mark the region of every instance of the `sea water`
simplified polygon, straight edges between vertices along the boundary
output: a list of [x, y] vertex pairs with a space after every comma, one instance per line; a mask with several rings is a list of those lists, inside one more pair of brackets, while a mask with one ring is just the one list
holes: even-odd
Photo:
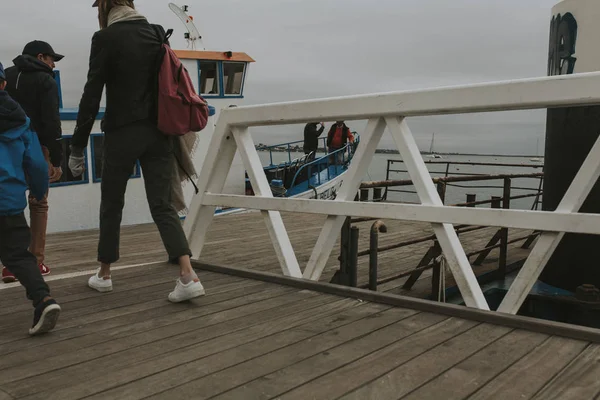
[[[462, 174], [530, 174], [543, 171], [541, 168], [531, 168], [526, 165], [542, 166], [541, 162], [530, 161], [530, 157], [512, 156], [470, 155], [442, 155], [441, 159], [433, 159], [423, 155], [425, 162], [435, 161], [437, 164], [426, 164], [433, 177], [443, 177], [446, 171], [446, 162], [462, 162], [512, 164], [524, 165], [519, 167], [497, 166], [479, 166], [451, 164], [448, 171], [449, 175]], [[488, 200], [493, 196], [503, 196], [503, 179], [490, 180], [458, 183], [447, 186], [445, 204], [456, 204], [466, 202], [466, 194], [475, 194], [478, 200]], [[385, 154], [379, 153], [374, 156], [367, 173], [363, 178], [363, 181], [374, 181], [385, 180], [388, 160], [401, 161], [401, 156], [397, 154]], [[515, 196], [533, 193], [540, 187], [540, 178], [514, 178], [511, 183], [511, 196]], [[415, 203], [419, 202], [418, 196], [413, 193], [406, 193], [388, 192], [388, 200], [393, 201]], [[535, 197], [511, 200], [510, 208], [515, 209], [531, 209], [534, 203]], [[273, 164], [288, 162], [288, 152], [273, 152]], [[397, 180], [410, 179], [408, 174], [404, 172], [391, 172], [388, 178]], [[258, 152], [263, 165], [269, 165], [270, 161], [269, 152]], [[399, 170], [406, 170], [405, 165], [399, 161], [391, 164], [390, 169]], [[413, 185], [393, 188], [405, 191], [414, 191]], [[303, 153], [291, 152], [291, 159], [302, 157]], [[480, 207], [488, 207], [491, 205], [481, 205]]]

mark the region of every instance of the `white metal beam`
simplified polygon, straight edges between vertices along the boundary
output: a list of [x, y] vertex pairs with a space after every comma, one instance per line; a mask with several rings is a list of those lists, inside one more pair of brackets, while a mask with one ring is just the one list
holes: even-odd
[[[437, 238], [444, 255], [465, 303], [469, 307], [490, 310], [488, 305], [453, 225], [449, 224], [433, 223], [432, 228]], [[408, 125], [404, 118], [386, 118], [387, 125], [396, 144], [422, 204], [438, 206], [444, 206], [442, 202]]]
[[204, 197], [207, 192], [218, 193], [222, 192], [236, 152], [237, 148], [232, 132], [226, 123], [217, 124], [210, 143], [210, 148], [215, 150], [208, 151], [200, 170], [196, 185], [198, 189], [198, 193], [193, 197], [188, 214], [184, 222], [184, 230], [194, 259], [198, 259], [202, 251], [208, 229], [214, 217], [216, 207], [203, 204]]
[[[517, 313], [535, 283], [563, 237], [564, 233], [549, 232], [542, 234], [516, 278], [499, 307], [498, 311], [513, 314]], [[577, 213], [600, 177], [600, 137], [599, 137], [578, 172], [557, 208], [556, 213]]]
[[[357, 192], [361, 182], [367, 171], [385, 129], [385, 121], [381, 118], [374, 118], [369, 120], [365, 132], [361, 137], [361, 140], [348, 170], [345, 174], [344, 180], [338, 192], [335, 200], [329, 202], [335, 205], [336, 203], [348, 200], [353, 200]], [[345, 217], [335, 213], [331, 213], [328, 217], [313, 250], [312, 254], [303, 275], [304, 278], [315, 280], [319, 279], [332, 251], [345, 219]]]
[[464, 224], [479, 226], [491, 226], [544, 231], [580, 233], [600, 235], [600, 214], [569, 213], [520, 210], [475, 208], [388, 203], [382, 202], [364, 202], [279, 198], [267, 198], [207, 193], [204, 197], [203, 204], [262, 210], [273, 210], [321, 215], [365, 217], [435, 223]]
[[272, 104], [240, 107], [223, 110], [222, 114], [227, 117], [227, 122], [232, 125], [247, 126], [282, 125], [319, 120], [331, 121], [367, 119], [382, 116], [416, 116], [548, 108], [560, 106], [594, 105], [600, 103], [600, 72], [588, 73], [518, 80], [412, 91], [384, 93]]
[[[255, 194], [262, 197], [269, 198], [273, 198], [272, 192], [250, 133], [248, 128], [233, 128], [232, 130], [245, 167], [252, 185]], [[284, 275], [301, 278], [302, 274], [281, 216], [278, 211], [262, 211], [266, 226], [282, 269]]]

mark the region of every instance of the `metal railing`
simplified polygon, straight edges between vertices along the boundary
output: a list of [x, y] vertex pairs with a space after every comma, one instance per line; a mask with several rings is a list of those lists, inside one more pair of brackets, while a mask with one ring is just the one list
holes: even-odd
[[[544, 166], [541, 164], [528, 164], [485, 162], [455, 161], [424, 161], [429, 166], [441, 166], [446, 167], [441, 170], [433, 170], [429, 167], [429, 171], [432, 176], [441, 175], [445, 178], [465, 176], [469, 178], [463, 181], [459, 179], [446, 181], [445, 186], [471, 190], [478, 189], [503, 189], [504, 186], [496, 185], [468, 185], [468, 186], [457, 184], [457, 182], [473, 182], [478, 181], [475, 176], [481, 176], [481, 181], [487, 181], [486, 177], [491, 178], [533, 178], [539, 180], [536, 186], [528, 187], [511, 186], [512, 190], [529, 191], [533, 191], [535, 194], [512, 198], [514, 199], [535, 197], [531, 209], [536, 211], [541, 201], [541, 190], [543, 183], [543, 172]], [[539, 170], [542, 172], [526, 174], [525, 173], [515, 174], [496, 174], [476, 172], [459, 172], [457, 166], [475, 166], [479, 169], [484, 169], [488, 167], [502, 167], [503, 170], [509, 171], [512, 169], [534, 169]], [[386, 186], [382, 196], [381, 197], [383, 201], [390, 200], [390, 193], [418, 194], [415, 190], [399, 189], [395, 189], [395, 187], [413, 186], [410, 180], [394, 180], [400, 184]], [[405, 163], [401, 160], [388, 159], [386, 170], [386, 181], [392, 181], [392, 174], [405, 174], [409, 172], [405, 169], [394, 169], [393, 165], [399, 163]], [[489, 204], [489, 201], [475, 203], [476, 205]], [[360, 188], [365, 188], [362, 184]]]
[[[594, 145], [555, 212], [467, 207], [450, 207], [443, 204], [420, 153], [405, 117], [600, 105], [600, 73], [579, 74], [415, 91], [386, 93], [232, 108], [222, 110], [210, 143], [211, 151], [206, 156], [198, 178], [199, 193], [194, 197], [184, 227], [193, 255], [200, 257], [216, 206], [264, 210], [263, 215], [283, 273], [289, 276], [314, 280], [319, 279], [328, 261], [342, 226], [347, 216], [427, 222], [431, 224], [448, 266], [467, 306], [487, 310], [489, 306], [452, 224], [526, 229], [543, 232], [498, 309], [502, 312], [516, 313], [565, 233], [600, 234], [600, 215], [577, 212], [600, 176], [600, 140]], [[309, 199], [273, 198], [248, 127], [258, 126], [295, 124], [317, 120], [364, 120], [368, 120], [361, 142], [334, 201]], [[421, 205], [381, 202], [353, 202], [354, 198], [386, 128], [396, 144], [414, 183]], [[300, 267], [281, 217], [280, 211], [328, 215], [304, 272]], [[235, 155], [239, 150], [256, 195], [246, 196], [223, 193], [224, 185]]]
[[[379, 247], [372, 242], [378, 240], [378, 233], [371, 229], [369, 249], [359, 251], [358, 245], [354, 246], [357, 254], [342, 255], [350, 245], [342, 242], [339, 260], [369, 256], [369, 283], [360, 287], [375, 290], [378, 285], [402, 278], [409, 277], [403, 286], [405, 290], [411, 289], [423, 272], [433, 268], [439, 268], [435, 260], [441, 253], [436, 235], [425, 235], [421, 237]], [[530, 174], [481, 174], [470, 176], [448, 176], [431, 179], [436, 184], [442, 203], [446, 200], [446, 186], [450, 182], [462, 182], [494, 180], [503, 180], [503, 186], [487, 186], [502, 189], [502, 196], [491, 196], [489, 200], [476, 201], [476, 194], [466, 194], [466, 202], [449, 205], [456, 207], [474, 207], [478, 205], [489, 205], [493, 208], [510, 209], [511, 200], [532, 197], [536, 198], [532, 207], [537, 208], [538, 200], [541, 195], [541, 183], [536, 193], [523, 195], [512, 195], [512, 179], [521, 178], [543, 179], [543, 173], [534, 173]], [[429, 241], [433, 242], [414, 270], [396, 274], [379, 279], [378, 274], [378, 258], [380, 253], [395, 250]], [[497, 268], [494, 278], [504, 278], [507, 273], [508, 245], [524, 241], [522, 248], [528, 248], [540, 232], [534, 232], [521, 237], [508, 240], [508, 229], [502, 228], [497, 231], [483, 248], [466, 254], [467, 258], [478, 256], [472, 264], [478, 266], [484, 262], [492, 250], [501, 249]], [[382, 201], [375, 192], [399, 186], [408, 186], [414, 183], [410, 180], [391, 180], [383, 181], [362, 182], [360, 189], [360, 193], [355, 200], [362, 201], [369, 201], [368, 190], [374, 189], [373, 201]], [[340, 264], [340, 271], [331, 279], [333, 283], [348, 282], [339, 275], [346, 273], [358, 274], [351, 270], [352, 266]], [[485, 226], [458, 225], [455, 229], [457, 235], [488, 228]], [[342, 229], [353, 229], [352, 223], [366, 222], [376, 220], [376, 218], [348, 218], [348, 222]], [[432, 288], [438, 289], [440, 283], [435, 281], [439, 274], [433, 274]], [[342, 232], [342, 237], [349, 241], [350, 237]], [[384, 224], [381, 220], [375, 223]], [[480, 186], [467, 186], [471, 188]], [[478, 276], [478, 281], [483, 282]], [[488, 162], [481, 165], [489, 165]]]
[[[353, 132], [355, 139], [354, 143], [348, 143], [343, 147], [327, 154], [311, 162], [305, 164], [298, 169], [293, 178], [290, 187], [294, 187], [304, 171], [307, 173], [307, 181], [313, 176], [313, 168], [318, 169], [314, 174], [316, 176], [318, 185], [322, 185], [321, 172], [327, 171], [327, 181], [332, 179], [330, 168], [332, 165], [336, 168], [334, 176], [340, 175], [339, 174], [338, 168], [344, 168], [350, 160], [356, 148], [360, 141], [360, 136]], [[338, 160], [338, 155], [341, 155], [341, 160]]]
[[[273, 163], [273, 152], [279, 153], [280, 152], [287, 152], [288, 156], [288, 162], [291, 163], [292, 161], [292, 153], [298, 151], [302, 152], [304, 150], [297, 146], [292, 149], [292, 145], [304, 144], [304, 140], [295, 141], [265, 146], [256, 146], [256, 151], [269, 151], [270, 166], [278, 165]], [[318, 140], [323, 142], [323, 147], [317, 149], [327, 153], [327, 138], [325, 137]]]

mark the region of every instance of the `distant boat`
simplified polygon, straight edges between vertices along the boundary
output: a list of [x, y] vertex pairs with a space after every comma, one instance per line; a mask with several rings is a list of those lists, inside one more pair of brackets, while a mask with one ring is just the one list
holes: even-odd
[[434, 153], [433, 148], [434, 150], [434, 145], [435, 133], [433, 133], [428, 156], [430, 158], [439, 159], [443, 158], [439, 155]]

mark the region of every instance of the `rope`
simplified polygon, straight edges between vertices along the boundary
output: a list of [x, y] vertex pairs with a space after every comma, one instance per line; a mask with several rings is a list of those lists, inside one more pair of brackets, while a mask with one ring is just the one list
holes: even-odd
[[446, 303], [446, 295], [445, 291], [446, 281], [446, 271], [448, 267], [447, 260], [443, 254], [436, 259], [436, 263], [440, 265], [440, 275], [438, 291], [438, 298], [442, 302]]

